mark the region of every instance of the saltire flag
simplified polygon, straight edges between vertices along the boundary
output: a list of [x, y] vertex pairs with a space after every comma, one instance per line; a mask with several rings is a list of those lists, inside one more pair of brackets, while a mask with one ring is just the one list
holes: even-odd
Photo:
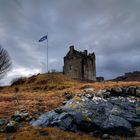
[[39, 42], [41, 42], [47, 39], [49, 37], [46, 35], [44, 36], [40, 39], [39, 38]]

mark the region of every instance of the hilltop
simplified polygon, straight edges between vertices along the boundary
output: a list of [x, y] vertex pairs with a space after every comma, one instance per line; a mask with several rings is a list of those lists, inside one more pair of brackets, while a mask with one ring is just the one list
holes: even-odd
[[32, 91], [43, 90], [45, 91], [54, 90], [52, 89], [56, 90], [60, 90], [71, 87], [72, 86], [77, 82], [75, 81], [70, 78], [66, 76], [61, 73], [49, 73], [47, 74], [40, 74], [34, 75], [28, 78], [24, 77], [14, 79], [11, 83], [11, 86], [9, 87], [17, 87], [23, 90], [34, 90]]
[[74, 89], [79, 89], [86, 85], [94, 87], [96, 89], [110, 88], [118, 86], [128, 86], [139, 85], [139, 81], [132, 82], [134, 80], [126, 82], [124, 81], [120, 82], [113, 80], [115, 81], [104, 81], [100, 82], [84, 81], [76, 80], [72, 79], [69, 77], [60, 72], [55, 72], [53, 73], [49, 73], [33, 75], [33, 76], [26, 78], [28, 77], [22, 77], [14, 79], [13, 80], [11, 83], [11, 85], [4, 88], [5, 87], [1, 87], [1, 89], [10, 89], [10, 91], [13, 91], [16, 87], [20, 89], [22, 91], [53, 91], [67, 89], [71, 89], [76, 88]]

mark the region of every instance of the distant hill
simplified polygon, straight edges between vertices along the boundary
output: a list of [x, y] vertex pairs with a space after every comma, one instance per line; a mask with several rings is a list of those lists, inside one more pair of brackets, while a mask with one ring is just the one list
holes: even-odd
[[135, 71], [133, 72], [126, 73], [122, 76], [120, 76], [112, 80], [115, 81], [140, 81], [140, 71]]

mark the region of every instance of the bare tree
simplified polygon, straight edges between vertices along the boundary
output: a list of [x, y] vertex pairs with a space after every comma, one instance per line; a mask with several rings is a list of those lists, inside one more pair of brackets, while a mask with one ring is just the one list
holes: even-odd
[[0, 79], [2, 79], [10, 69], [11, 67], [11, 63], [12, 65], [10, 57], [8, 53], [5, 49], [0, 46]]

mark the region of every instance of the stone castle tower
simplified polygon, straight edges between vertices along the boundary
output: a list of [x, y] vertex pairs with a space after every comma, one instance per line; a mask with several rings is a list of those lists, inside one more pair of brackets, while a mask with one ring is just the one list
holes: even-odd
[[66, 56], [64, 58], [64, 65], [63, 70], [64, 74], [69, 76], [74, 79], [87, 80], [97, 81], [96, 80], [96, 70], [95, 55], [94, 53], [88, 54], [87, 50], [84, 50], [84, 52], [80, 52], [74, 49], [74, 46], [70, 46], [70, 49]]

